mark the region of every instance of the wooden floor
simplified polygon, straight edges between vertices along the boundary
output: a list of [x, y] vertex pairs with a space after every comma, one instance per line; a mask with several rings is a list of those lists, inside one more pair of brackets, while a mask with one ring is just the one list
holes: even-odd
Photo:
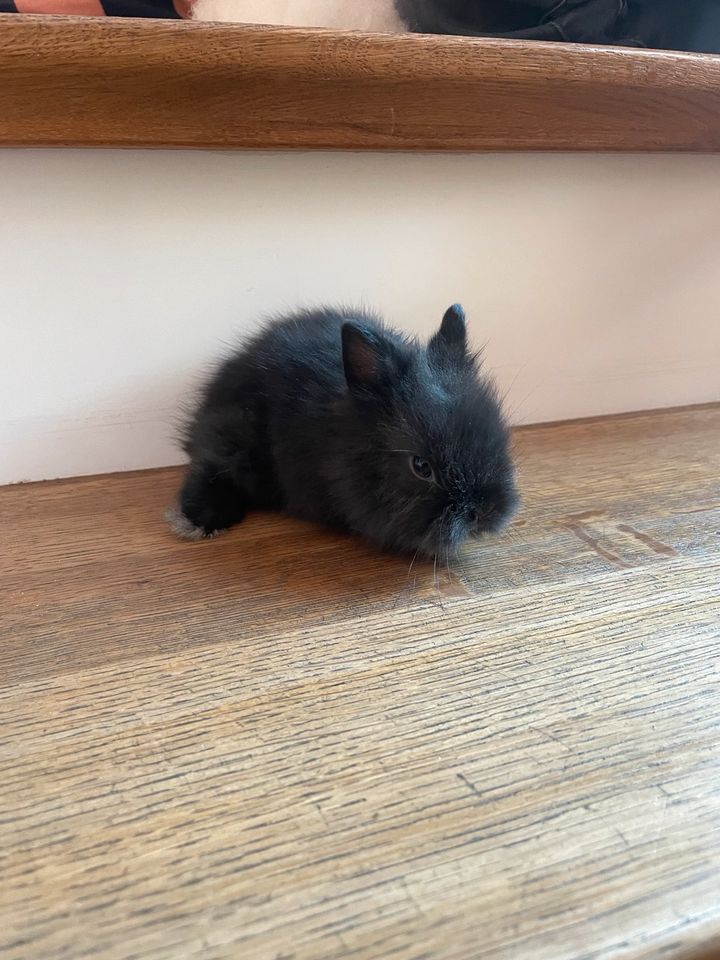
[[336, 960], [599, 960], [603, 958], [702, 960], [720, 955], [720, 407], [523, 430], [516, 436], [525, 505], [509, 534], [468, 550], [452, 572], [376, 554], [359, 543], [276, 517], [255, 517], [230, 535], [197, 545], [175, 541], [161, 519], [178, 479], [175, 470], [1, 489], [0, 957], [5, 958]]

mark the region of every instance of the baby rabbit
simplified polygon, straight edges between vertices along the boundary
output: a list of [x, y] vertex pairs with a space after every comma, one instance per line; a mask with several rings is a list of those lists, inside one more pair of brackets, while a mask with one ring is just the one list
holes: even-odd
[[185, 432], [184, 448], [190, 458], [173, 523], [176, 533], [194, 540], [211, 535], [240, 522], [250, 508], [274, 509], [360, 535], [383, 549], [446, 558], [467, 538], [500, 529], [510, 519], [516, 504], [514, 471], [508, 447], [508, 435], [495, 388], [479, 374], [477, 357], [468, 350], [464, 312], [458, 304], [447, 309], [439, 329], [425, 345], [386, 326], [379, 318], [360, 311], [325, 309], [307, 310], [269, 324], [218, 368]]

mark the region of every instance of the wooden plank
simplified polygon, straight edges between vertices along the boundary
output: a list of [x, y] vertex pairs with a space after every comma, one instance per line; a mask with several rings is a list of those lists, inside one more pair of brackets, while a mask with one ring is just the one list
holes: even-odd
[[494, 150], [673, 150], [713, 151], [720, 149], [720, 57], [618, 48], [445, 37], [380, 35], [168, 21], [0, 16], [0, 144], [165, 147]]
[[160, 517], [178, 479], [174, 470], [2, 488], [0, 647], [0, 859], [0, 953], [3, 957], [218, 958], [513, 960], [712, 959], [720, 945], [720, 677], [716, 663], [720, 630], [720, 407], [711, 407], [519, 430], [516, 437], [525, 507], [506, 536], [467, 549], [452, 571], [379, 555], [355, 541], [277, 517], [254, 517], [225, 537], [197, 545], [174, 541]]

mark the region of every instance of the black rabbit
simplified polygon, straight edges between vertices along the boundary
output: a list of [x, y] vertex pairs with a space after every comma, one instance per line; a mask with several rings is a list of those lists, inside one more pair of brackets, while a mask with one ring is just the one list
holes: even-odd
[[425, 346], [385, 326], [379, 319], [364, 312], [327, 309], [309, 310], [269, 324], [222, 364], [208, 385], [185, 434], [184, 447], [190, 459], [173, 522], [176, 533], [194, 539], [211, 535], [241, 521], [251, 508], [281, 509], [297, 517], [351, 531], [388, 550], [446, 557], [470, 536], [500, 529], [512, 514], [517, 500], [507, 432], [495, 388], [479, 375], [477, 357], [468, 350], [463, 309], [457, 305], [449, 308], [438, 331]]

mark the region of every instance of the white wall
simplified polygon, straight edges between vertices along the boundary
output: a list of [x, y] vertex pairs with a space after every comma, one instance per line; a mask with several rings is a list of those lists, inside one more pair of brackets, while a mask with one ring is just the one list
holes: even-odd
[[173, 436], [177, 410], [210, 360], [263, 313], [302, 304], [345, 301], [376, 305], [403, 327], [427, 333], [450, 302], [464, 302], [477, 342], [487, 342], [488, 363], [495, 371], [516, 421], [535, 421], [713, 400], [720, 397], [720, 157], [288, 154], [64, 151], [5, 151], [0, 154], [0, 483], [179, 462]]

